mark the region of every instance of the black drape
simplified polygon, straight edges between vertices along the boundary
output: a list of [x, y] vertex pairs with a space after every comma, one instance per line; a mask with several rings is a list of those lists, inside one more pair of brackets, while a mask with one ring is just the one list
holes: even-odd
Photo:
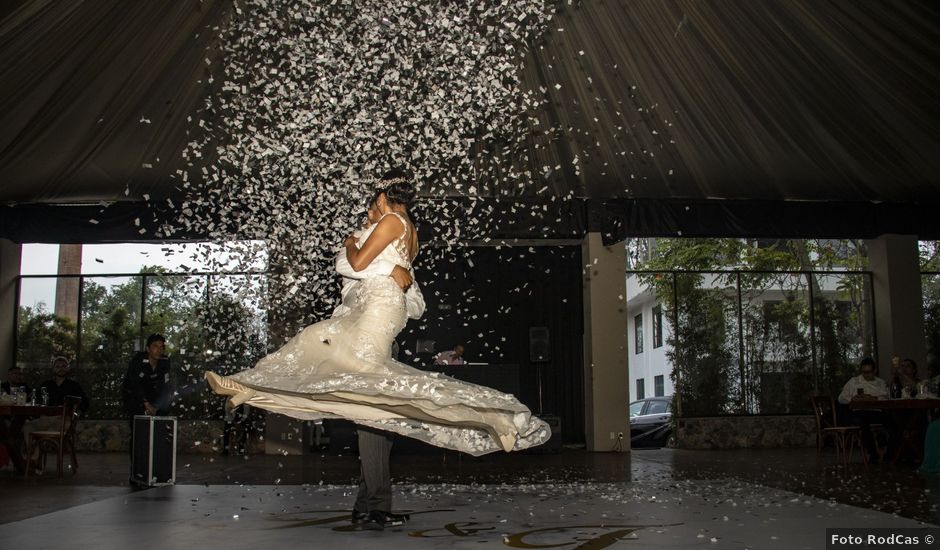
[[[401, 338], [401, 360], [418, 365], [428, 365], [431, 355], [415, 353], [418, 338], [435, 340], [438, 352], [462, 343], [466, 348], [466, 357], [469, 361], [489, 363], [518, 365], [520, 370], [520, 400], [538, 413], [539, 372], [541, 367], [543, 412], [561, 417], [564, 442], [584, 443], [584, 417], [581, 250], [579, 246], [470, 247], [456, 252], [425, 249], [419, 257], [417, 276], [422, 285], [428, 308], [424, 318], [418, 322], [410, 321]], [[541, 364], [530, 361], [529, 327], [548, 327], [551, 355], [550, 361]]]

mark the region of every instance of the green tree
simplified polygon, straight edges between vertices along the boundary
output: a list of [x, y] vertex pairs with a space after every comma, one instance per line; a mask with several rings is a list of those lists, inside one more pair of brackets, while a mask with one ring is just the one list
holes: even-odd
[[91, 278], [85, 278], [82, 289], [81, 318], [81, 340], [82, 344], [81, 363], [97, 368], [117, 368], [117, 365], [126, 365], [137, 343], [139, 336], [140, 295], [141, 289], [140, 278], [132, 277], [127, 282], [107, 286]]
[[224, 400], [210, 393], [203, 377], [205, 370], [211, 370], [226, 375], [241, 371], [254, 365], [264, 354], [266, 349], [265, 326], [245, 304], [226, 294], [214, 294], [212, 298], [198, 305], [193, 312], [193, 317], [203, 329], [204, 344], [203, 353], [182, 365], [179, 371], [180, 383], [179, 398], [175, 406], [182, 416], [198, 418], [220, 418], [223, 412]]
[[80, 331], [81, 350], [78, 367], [73, 372], [76, 379], [87, 388], [91, 397], [91, 407], [88, 413], [91, 418], [120, 418], [124, 416], [122, 398], [122, 384], [127, 365], [138, 343], [140, 329], [141, 283], [139, 277], [130, 277], [125, 280], [102, 277], [86, 277], [83, 281], [80, 309], [81, 320]]
[[[671, 377], [681, 399], [677, 408], [683, 416], [706, 416], [734, 412], [737, 407], [733, 379], [737, 366], [734, 361], [732, 327], [728, 326], [727, 302], [720, 288], [703, 288], [704, 274], [690, 273], [671, 277], [652, 274], [642, 276], [641, 281], [655, 290], [656, 296], [665, 303], [664, 311], [671, 329], [667, 342], [669, 349], [667, 355], [673, 367]], [[687, 239], [662, 239], [657, 241], [652, 256], [641, 268], [651, 270], [673, 270], [677, 264], [689, 271], [712, 269], [715, 263], [739, 262], [743, 252], [743, 246], [739, 241], [720, 239], [695, 240]], [[719, 287], [723, 282], [719, 277], [713, 282]]]
[[17, 364], [28, 370], [40, 369], [44, 373], [54, 357], [60, 355], [73, 359], [76, 354], [76, 327], [74, 322], [46, 311], [45, 304], [39, 303], [36, 308], [20, 306], [18, 312], [17, 351]]
[[922, 277], [922, 288], [927, 350], [927, 367], [930, 377], [940, 375], [940, 241], [921, 241], [920, 246], [920, 257], [921, 271], [926, 272]]

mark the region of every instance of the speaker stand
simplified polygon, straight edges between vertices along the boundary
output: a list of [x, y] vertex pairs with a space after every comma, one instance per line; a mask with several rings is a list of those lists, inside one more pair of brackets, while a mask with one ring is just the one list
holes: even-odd
[[543, 362], [536, 363], [537, 367], [537, 377], [538, 399], [538, 415], [542, 415], [543, 411], [543, 393], [542, 374], [542, 370]]

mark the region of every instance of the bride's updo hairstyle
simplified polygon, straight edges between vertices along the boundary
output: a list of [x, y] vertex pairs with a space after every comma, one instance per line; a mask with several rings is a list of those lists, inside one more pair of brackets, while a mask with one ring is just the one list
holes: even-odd
[[409, 172], [399, 169], [394, 169], [385, 173], [380, 180], [380, 185], [386, 196], [386, 200], [390, 203], [404, 206], [406, 209], [410, 209], [416, 195], [416, 191], [412, 176]]

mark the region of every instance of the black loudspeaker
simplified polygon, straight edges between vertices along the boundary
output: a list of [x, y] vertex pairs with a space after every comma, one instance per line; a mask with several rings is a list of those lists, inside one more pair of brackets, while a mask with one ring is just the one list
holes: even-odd
[[548, 327], [530, 327], [529, 332], [529, 340], [530, 362], [535, 363], [549, 362], [551, 359], [551, 350], [549, 332]]

